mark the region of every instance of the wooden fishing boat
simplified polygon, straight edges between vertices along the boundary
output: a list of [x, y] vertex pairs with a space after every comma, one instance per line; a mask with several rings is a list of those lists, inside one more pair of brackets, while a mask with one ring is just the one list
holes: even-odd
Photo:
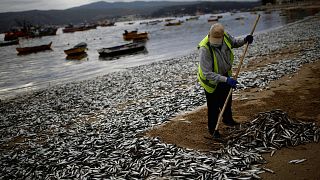
[[37, 46], [27, 47], [20, 47], [15, 49], [17, 50], [19, 55], [23, 54], [27, 54], [34, 53], [42, 51], [49, 50], [51, 49], [52, 42], [49, 43], [49, 44]]
[[64, 53], [68, 56], [73, 56], [78, 54], [82, 54], [86, 52], [85, 51], [87, 48], [87, 44], [83, 42], [81, 43], [80, 43], [76, 45], [72, 48], [65, 50], [64, 49]]
[[19, 40], [17, 39], [9, 41], [0, 41], [0, 46], [7, 46], [19, 44]]
[[139, 33], [138, 34], [137, 30], [129, 32], [125, 30], [125, 33], [123, 33], [123, 39], [128, 41], [131, 40], [141, 40], [148, 39], [148, 34], [147, 32]]
[[133, 43], [129, 43], [113, 47], [99, 49], [98, 52], [102, 57], [110, 57], [122, 55], [135, 53], [141, 51], [145, 50], [145, 42], [131, 42]]

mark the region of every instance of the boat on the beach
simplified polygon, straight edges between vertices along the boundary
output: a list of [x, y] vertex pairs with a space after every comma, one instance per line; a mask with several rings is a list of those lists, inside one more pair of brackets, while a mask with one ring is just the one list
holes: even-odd
[[51, 42], [48, 44], [36, 46], [26, 47], [21, 47], [15, 49], [17, 50], [19, 55], [34, 53], [42, 51], [49, 50], [51, 49], [52, 42]]
[[148, 33], [146, 32], [140, 33], [139, 34], [137, 30], [129, 32], [126, 29], [125, 32], [123, 34], [123, 39], [128, 41], [131, 40], [144, 40], [148, 39]]
[[74, 56], [78, 54], [82, 54], [86, 52], [85, 51], [87, 48], [87, 44], [84, 42], [82, 42], [76, 45], [72, 48], [65, 50], [64, 49], [64, 53], [68, 56]]
[[99, 49], [98, 52], [102, 57], [110, 57], [122, 55], [135, 53], [141, 51], [145, 50], [145, 42], [139, 41], [137, 42], [133, 42], [117, 46], [106, 48]]
[[0, 41], [0, 48], [2, 46], [6, 46], [15, 45], [19, 44], [19, 39], [14, 39], [16, 40], [6, 41]]

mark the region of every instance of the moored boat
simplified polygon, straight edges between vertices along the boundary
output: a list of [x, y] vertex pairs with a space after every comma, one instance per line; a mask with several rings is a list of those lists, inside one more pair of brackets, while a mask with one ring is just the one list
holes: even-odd
[[148, 33], [146, 32], [140, 33], [139, 34], [137, 30], [129, 32], [125, 30], [125, 33], [123, 33], [123, 39], [128, 41], [129, 40], [141, 40], [148, 39]]
[[62, 29], [63, 33], [72, 33], [78, 31], [84, 31], [92, 29], [96, 29], [97, 27], [97, 25], [85, 25], [77, 26], [70, 25], [66, 26], [63, 30]]
[[199, 18], [199, 16], [192, 16], [194, 17], [190, 17], [185, 20], [187, 21], [194, 20], [198, 20]]
[[131, 42], [133, 43], [129, 43], [117, 46], [106, 48], [99, 49], [98, 52], [102, 57], [110, 57], [122, 55], [135, 53], [141, 51], [145, 50], [145, 42]]
[[50, 50], [51, 48], [52, 42], [51, 42], [48, 44], [43, 45], [28, 47], [20, 47], [15, 49], [17, 50], [19, 55], [26, 54], [35, 53], [41, 51]]
[[176, 22], [169, 22], [164, 25], [166, 26], [176, 26], [181, 25], [182, 21], [178, 21]]
[[64, 49], [64, 53], [68, 56], [73, 56], [78, 54], [82, 54], [86, 52], [85, 51], [87, 48], [87, 44], [83, 42], [80, 43], [76, 45], [72, 48], [65, 50]]
[[19, 40], [17, 39], [9, 41], [0, 41], [0, 46], [6, 46], [15, 45], [19, 44]]

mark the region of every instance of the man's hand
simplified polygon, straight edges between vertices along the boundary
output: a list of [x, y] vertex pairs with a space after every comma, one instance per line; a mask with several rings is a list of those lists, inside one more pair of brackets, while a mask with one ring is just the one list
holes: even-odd
[[253, 41], [253, 36], [251, 35], [247, 35], [244, 39], [245, 43], [249, 43], [250, 45]]
[[238, 82], [232, 78], [228, 77], [227, 78], [227, 84], [231, 86], [232, 88], [236, 88], [236, 84], [238, 84]]

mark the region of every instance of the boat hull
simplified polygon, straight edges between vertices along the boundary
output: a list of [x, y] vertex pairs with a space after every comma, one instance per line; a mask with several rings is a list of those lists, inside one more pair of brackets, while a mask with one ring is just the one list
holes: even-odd
[[19, 40], [17, 38], [16, 40], [8, 41], [0, 42], [0, 48], [2, 46], [6, 46], [15, 45], [19, 44]]
[[98, 52], [102, 57], [111, 57], [124, 55], [131, 54], [138, 52], [143, 51], [146, 49], [144, 43], [131, 43], [127, 44], [119, 46], [108, 48], [99, 49]]
[[138, 33], [135, 31], [127, 33], [123, 33], [123, 39], [127, 41], [134, 40], [139, 40], [148, 39], [148, 33], [146, 32], [142, 33]]
[[69, 56], [71, 56], [85, 53], [86, 47], [76, 47], [78, 48], [73, 48], [65, 50], [64, 51], [65, 54]]
[[19, 55], [23, 55], [27, 54], [34, 53], [47, 50], [51, 50], [52, 41], [51, 43], [50, 41], [50, 43], [46, 45], [42, 45], [38, 46], [28, 47], [16, 48], [16, 51], [17, 49]]

